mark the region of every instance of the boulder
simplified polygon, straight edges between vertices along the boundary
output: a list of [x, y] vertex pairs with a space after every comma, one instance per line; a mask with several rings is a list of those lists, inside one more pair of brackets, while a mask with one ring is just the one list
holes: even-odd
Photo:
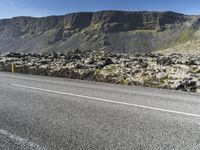
[[111, 58], [106, 58], [105, 63], [104, 61], [104, 66], [105, 66], [113, 64], [113, 62]]
[[174, 62], [170, 59], [172, 58], [166, 57], [159, 57], [157, 60], [157, 64], [162, 66], [166, 66], [174, 64]]

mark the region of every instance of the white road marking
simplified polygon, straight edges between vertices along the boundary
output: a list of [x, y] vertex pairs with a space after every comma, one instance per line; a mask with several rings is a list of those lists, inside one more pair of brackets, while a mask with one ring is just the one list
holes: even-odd
[[34, 87], [27, 86], [18, 84], [10, 84], [17, 87], [21, 87], [23, 88], [35, 90], [42, 91], [46, 92], [59, 94], [72, 96], [95, 100], [97, 101], [101, 101], [111, 103], [124, 105], [136, 107], [146, 109], [159, 111], [164, 112], [178, 114], [188, 116], [196, 117], [200, 117], [200, 115], [198, 114], [196, 114], [184, 112], [172, 110], [164, 109], [161, 108], [148, 106], [142, 105], [131, 103], [124, 102], [111, 100], [109, 99], [100, 98], [88, 96], [76, 94], [71, 93], [63, 92], [52, 90], [45, 89]]
[[[10, 77], [18, 79], [22, 79], [34, 81], [41, 82], [45, 81], [46, 82], [57, 83], [51, 80], [49, 80], [34, 78], [26, 77], [18, 76], [11, 74], [13, 75], [9, 75], [5, 74], [7, 75], [0, 75], [0, 77], [7, 77], [11, 78]], [[161, 97], [162, 99], [163, 95], [162, 97], [163, 94], [159, 93], [159, 90], [164, 90], [162, 89], [153, 89], [158, 91], [157, 93], [153, 92], [154, 93], [150, 92], [136, 91], [131, 91], [132, 93], [146, 96]], [[180, 92], [182, 92], [184, 91], [175, 91], [171, 90], [170, 92], [172, 93], [177, 92], [176, 96], [176, 100], [184, 100], [188, 101], [188, 97], [186, 96], [183, 97]], [[166, 96], [171, 99], [174, 99], [174, 96], [169, 94]], [[197, 101], [198, 103], [199, 101], [199, 97], [193, 97], [193, 100]], [[75, 79], [67, 79], [73, 81]], [[184, 94], [191, 94], [189, 93], [188, 93], [184, 92]], [[29, 76], [35, 77], [35, 75], [32, 76], [32, 75]], [[142, 87], [138, 87], [136, 88], [140, 88]], [[178, 95], [178, 92], [180, 93]], [[64, 78], [66, 79], [68, 78]], [[82, 79], [81, 81], [83, 81]]]
[[20, 146], [24, 147], [28, 147], [35, 150], [46, 150], [45, 148], [41, 148], [39, 145], [32, 142], [27, 139], [23, 138], [20, 137], [12, 134], [6, 131], [7, 130], [0, 129], [0, 134], [4, 136], [9, 140], [12, 140], [14, 143], [19, 145]]

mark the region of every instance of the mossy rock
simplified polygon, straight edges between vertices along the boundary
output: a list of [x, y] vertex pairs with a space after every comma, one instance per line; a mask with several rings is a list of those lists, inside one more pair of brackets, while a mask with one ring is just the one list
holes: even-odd
[[189, 71], [190, 73], [195, 74], [200, 74], [200, 70], [198, 69], [193, 69]]

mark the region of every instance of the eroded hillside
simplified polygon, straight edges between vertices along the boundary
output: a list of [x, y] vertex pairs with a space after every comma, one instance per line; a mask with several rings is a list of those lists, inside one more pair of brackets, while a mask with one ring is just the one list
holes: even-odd
[[199, 28], [199, 20], [198, 16], [189, 16], [172, 12], [135, 12], [113, 11], [100, 11], [98, 12], [75, 13], [62, 16], [53, 16], [41, 18], [23, 17], [16, 17], [16, 18], [0, 20], [0, 51], [3, 52], [7, 51], [24, 52], [48, 52], [52, 51], [57, 52], [66, 52], [73, 49], [92, 50], [105, 49], [110, 51], [130, 53], [137, 52], [147, 52], [169, 48], [173, 47], [199, 37], [195, 35]]

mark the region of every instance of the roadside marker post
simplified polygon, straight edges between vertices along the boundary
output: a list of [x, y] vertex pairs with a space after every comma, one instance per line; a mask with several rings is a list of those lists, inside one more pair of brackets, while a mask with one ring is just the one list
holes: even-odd
[[11, 66], [11, 70], [14, 75], [15, 66], [12, 62]]

